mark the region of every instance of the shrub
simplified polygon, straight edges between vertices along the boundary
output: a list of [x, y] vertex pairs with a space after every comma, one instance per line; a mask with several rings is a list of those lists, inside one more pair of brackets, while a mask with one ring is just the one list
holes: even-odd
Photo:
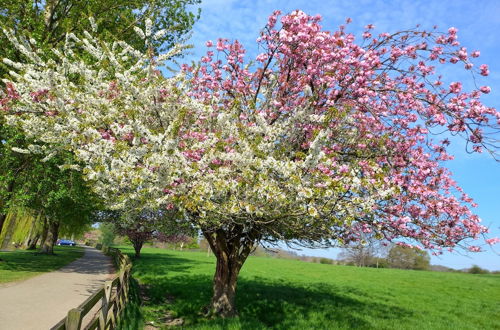
[[335, 262], [331, 259], [327, 258], [320, 258], [319, 262], [322, 264], [332, 264]]
[[474, 265], [466, 272], [473, 274], [486, 274], [490, 273], [489, 271], [480, 267], [476, 265]]

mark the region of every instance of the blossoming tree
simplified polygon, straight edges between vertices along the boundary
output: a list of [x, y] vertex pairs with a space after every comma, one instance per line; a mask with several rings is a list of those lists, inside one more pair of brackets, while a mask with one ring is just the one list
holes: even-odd
[[[258, 41], [263, 51], [252, 63], [246, 65], [242, 44], [220, 39], [197, 66], [184, 66], [183, 73], [167, 79], [157, 70], [173, 52], [155, 57], [152, 53], [142, 54], [123, 42], [103, 43], [87, 33], [84, 39], [68, 34], [66, 50], [58, 54], [62, 64], [56, 65], [7, 32], [29, 60], [26, 64], [7, 61], [15, 70], [7, 84], [7, 95], [1, 102], [11, 124], [21, 126], [29, 136], [46, 143], [44, 151], [32, 145], [32, 151], [54, 153], [60, 150], [71, 150], [81, 162], [83, 173], [110, 206], [121, 210], [137, 204], [181, 210], [187, 220], [202, 231], [217, 258], [213, 297], [208, 312], [223, 316], [235, 315], [235, 293], [238, 274], [247, 257], [257, 244], [283, 241], [311, 247], [327, 246], [359, 240], [367, 233], [380, 239], [432, 250], [436, 253], [460, 246], [479, 252], [480, 246], [466, 244], [468, 238], [476, 238], [488, 231], [471, 211], [474, 203], [451, 178], [451, 173], [441, 164], [452, 158], [446, 151], [451, 136], [460, 135], [469, 143], [471, 152], [497, 152], [492, 135], [499, 129], [500, 112], [481, 103], [480, 95], [491, 91], [485, 86], [466, 92], [459, 81], [446, 86], [438, 74], [438, 66], [450, 64], [461, 65], [473, 75], [488, 75], [488, 66], [474, 67], [473, 59], [479, 55], [478, 51], [469, 52], [459, 44], [455, 28], [446, 33], [413, 30], [375, 36], [368, 25], [360, 45], [342, 26], [333, 33], [322, 30], [319, 17], [296, 11], [281, 17], [277, 11], [270, 18]], [[72, 51], [72, 47], [83, 47], [95, 60], [89, 61]], [[148, 23], [144, 31], [137, 31], [148, 41], [155, 38]], [[447, 131], [442, 141], [434, 141], [432, 132]]]
[[151, 240], [155, 240], [163, 243], [182, 244], [192, 241], [197, 235], [196, 229], [188, 223], [182, 220], [176, 210], [166, 210], [162, 209], [156, 210], [144, 209], [142, 210], [136, 209], [125, 213], [118, 211], [111, 211], [107, 210], [95, 212], [95, 220], [101, 222], [112, 223], [117, 234], [128, 237], [134, 248], [136, 258], [140, 258], [143, 244]]

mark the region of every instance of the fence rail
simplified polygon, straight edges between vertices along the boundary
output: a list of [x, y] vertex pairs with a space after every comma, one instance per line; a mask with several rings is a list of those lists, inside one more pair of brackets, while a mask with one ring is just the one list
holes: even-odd
[[[103, 288], [96, 292], [88, 298], [79, 306], [70, 310], [65, 318], [56, 324], [51, 330], [78, 330], [83, 329], [87, 330], [100, 329], [114, 329], [128, 300], [128, 296], [130, 279], [130, 274], [132, 265], [128, 256], [122, 254], [120, 249], [103, 247], [102, 251], [107, 254], [112, 256], [116, 265], [119, 270], [117, 277], [110, 281], [105, 282]], [[91, 320], [89, 324], [82, 324], [83, 319], [92, 310], [98, 305], [98, 310]]]

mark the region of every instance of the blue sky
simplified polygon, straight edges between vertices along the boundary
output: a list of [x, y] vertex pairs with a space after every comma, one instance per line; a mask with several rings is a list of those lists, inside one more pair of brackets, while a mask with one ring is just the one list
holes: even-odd
[[[189, 42], [195, 46], [187, 60], [199, 59], [206, 52], [205, 41], [220, 38], [237, 39], [242, 42], [251, 57], [257, 55], [257, 50], [255, 40], [267, 21], [269, 14], [278, 9], [286, 13], [299, 8], [310, 15], [319, 14], [323, 17], [322, 27], [332, 31], [348, 17], [354, 19], [347, 30], [358, 35], [365, 25], [371, 23], [376, 26], [376, 32], [391, 32], [414, 27], [418, 24], [425, 28], [430, 28], [436, 24], [443, 32], [452, 26], [458, 28], [459, 41], [469, 50], [481, 50], [480, 64], [485, 63], [489, 65], [491, 74], [487, 79], [479, 80], [478, 85], [489, 85], [493, 91], [483, 99], [486, 104], [500, 109], [500, 0], [465, 1], [459, 0], [451, 1], [429, 0], [425, 1], [405, 0], [384, 1], [362, 0], [290, 0], [286, 1], [278, 0], [203, 0], [201, 19], [195, 24], [192, 37]], [[456, 158], [447, 165], [454, 174], [454, 178], [479, 205], [475, 211], [483, 219], [483, 223], [491, 228], [491, 237], [500, 236], [500, 164], [487, 155], [470, 155], [465, 153], [462, 144], [457, 142], [452, 150]], [[446, 254], [438, 258], [432, 257], [432, 263], [460, 269], [476, 264], [487, 269], [500, 269], [500, 246], [496, 245], [496, 252], [485, 246], [487, 252], [472, 254]], [[302, 250], [301, 254], [335, 258], [339, 249], [327, 250]], [[471, 77], [448, 68], [444, 73], [446, 81], [466, 80]], [[472, 86], [464, 82], [465, 87]]]

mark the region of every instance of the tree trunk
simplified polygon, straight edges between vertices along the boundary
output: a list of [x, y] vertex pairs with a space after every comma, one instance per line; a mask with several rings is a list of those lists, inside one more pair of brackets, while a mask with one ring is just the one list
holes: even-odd
[[57, 240], [59, 227], [59, 222], [53, 221], [48, 221], [48, 227], [47, 236], [41, 248], [40, 253], [47, 254], [54, 254], [53, 249], [54, 246]]
[[7, 213], [2, 213], [4, 212], [0, 213], [0, 233], [2, 232], [3, 226], [5, 222], [6, 216], [7, 218]]
[[13, 247], [11, 242], [12, 236], [14, 232], [16, 224], [16, 219], [18, 215], [17, 210], [15, 211], [10, 210], [11, 214], [10, 215], [11, 218], [9, 219], [8, 224], [4, 230], [5, 232], [3, 241], [0, 242], [0, 249], [4, 250], [5, 249], [9, 250]]
[[36, 214], [38, 215], [33, 217], [31, 224], [29, 233], [23, 245], [24, 249], [30, 250], [34, 249], [34, 246], [36, 249], [36, 243], [38, 240], [40, 235], [39, 234], [37, 228], [37, 222], [40, 218], [40, 214]]
[[228, 258], [227, 254], [223, 253], [217, 255], [216, 270], [213, 281], [213, 296], [211, 300], [209, 313], [225, 318], [226, 317], [232, 317], [237, 315], [235, 303], [236, 288], [238, 275], [241, 268], [239, 261], [234, 258]]
[[6, 197], [7, 195], [6, 200], [2, 201], [2, 208], [4, 208], [5, 213], [3, 212], [0, 213], [0, 233], [1, 233], [7, 216], [8, 206], [8, 201], [10, 200], [13, 190], [14, 190], [15, 180], [11, 180], [8, 185], [6, 191], [7, 192]]
[[40, 244], [42, 247], [45, 243], [46, 239], [48, 235], [48, 232], [49, 228], [47, 218], [43, 215], [42, 214], [43, 222], [41, 236], [40, 240]]
[[144, 242], [142, 241], [141, 241], [136, 240], [132, 241], [135, 252], [135, 258], [140, 258], [140, 253]]
[[235, 302], [237, 281], [239, 273], [245, 261], [260, 237], [254, 232], [249, 232], [243, 233], [243, 226], [239, 225], [234, 225], [226, 230], [220, 229], [214, 232], [203, 232], [204, 235], [217, 259], [216, 265], [216, 269], [213, 281], [213, 296], [207, 312], [207, 316], [232, 317], [237, 316], [237, 311]]
[[30, 239], [26, 245], [26, 250], [35, 250], [36, 248], [36, 246], [40, 237], [40, 235], [37, 235], [31, 238]]

